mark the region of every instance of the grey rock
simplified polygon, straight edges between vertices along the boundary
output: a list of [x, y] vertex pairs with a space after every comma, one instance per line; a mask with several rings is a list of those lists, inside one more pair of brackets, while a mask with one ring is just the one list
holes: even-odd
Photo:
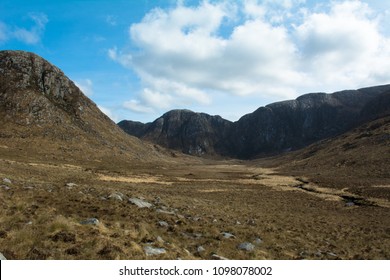
[[198, 246], [197, 248], [197, 252], [200, 253], [204, 252], [205, 250], [206, 249], [202, 246]]
[[165, 242], [161, 236], [158, 236], [156, 239], [157, 242], [160, 243], [164, 244]]
[[157, 209], [156, 212], [158, 213], [170, 215], [175, 215], [175, 212], [171, 211], [169, 211], [161, 209]]
[[259, 245], [263, 243], [263, 240], [259, 238], [256, 238], [253, 242], [254, 244]]
[[0, 252], [0, 260], [7, 260], [5, 256]]
[[235, 239], [236, 238], [235, 235], [232, 234], [227, 232], [223, 232], [221, 233], [223, 237], [223, 238], [228, 239]]
[[3, 183], [8, 184], [12, 184], [12, 181], [10, 179], [6, 178], [4, 178], [3, 181]]
[[167, 222], [163, 221], [159, 221], [158, 224], [160, 227], [169, 227], [169, 224]]
[[224, 257], [217, 254], [212, 254], [211, 258], [215, 260], [229, 260], [229, 259]]
[[123, 201], [125, 196], [122, 193], [118, 192], [113, 192], [115, 193], [111, 193], [108, 197], [109, 199], [114, 200]]
[[69, 188], [72, 188], [78, 186], [76, 183], [68, 182], [70, 183], [66, 183], [65, 186]]
[[154, 205], [150, 203], [143, 200], [144, 199], [134, 198], [130, 198], [129, 201], [130, 203], [134, 204], [140, 208], [150, 208]]
[[345, 206], [350, 207], [355, 206], [355, 203], [351, 201], [349, 202], [347, 202], [346, 201]]
[[165, 254], [166, 252], [166, 250], [162, 248], [158, 248], [150, 246], [145, 246], [144, 249], [144, 251], [147, 256], [151, 256], [156, 255]]
[[96, 218], [90, 218], [81, 222], [80, 223], [80, 224], [85, 225], [98, 225], [100, 223], [98, 219]]
[[7, 190], [10, 190], [11, 188], [9, 186], [5, 185], [0, 185], [0, 188]]
[[238, 249], [246, 251], [252, 251], [256, 248], [255, 247], [252, 243], [247, 242], [243, 242], [245, 243], [242, 243], [238, 245]]

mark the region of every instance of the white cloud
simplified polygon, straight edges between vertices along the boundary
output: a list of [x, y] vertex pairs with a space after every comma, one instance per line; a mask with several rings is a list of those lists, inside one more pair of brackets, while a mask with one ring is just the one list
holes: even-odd
[[117, 17], [113, 15], [107, 15], [105, 19], [106, 23], [112, 26], [116, 26], [117, 24]]
[[8, 34], [7, 27], [4, 23], [0, 22], [0, 43], [4, 42], [8, 40]]
[[[149, 112], [153, 109], [167, 109], [188, 104], [211, 105], [216, 96], [253, 96], [282, 99], [294, 97], [300, 93], [311, 91], [338, 89], [390, 82], [390, 75], [387, 70], [390, 66], [390, 39], [380, 32], [381, 17], [361, 1], [330, 2], [327, 10], [324, 5], [316, 7], [315, 11], [303, 6], [304, 0], [295, 0], [265, 1], [247, 0], [242, 3], [212, 2], [204, 1], [197, 6], [185, 6], [181, 4], [170, 10], [155, 9], [149, 12], [141, 22], [131, 25], [129, 32], [133, 51], [118, 50], [117, 46], [108, 51], [109, 57], [136, 72], [140, 78], [144, 87], [138, 94], [138, 99], [130, 100], [126, 107], [134, 111]], [[231, 30], [226, 34], [228, 26]]]
[[45, 14], [39, 13], [40, 14], [32, 13], [29, 16], [31, 20], [32, 20], [34, 24], [30, 28], [18, 27], [12, 32], [12, 37], [13, 37], [27, 44], [36, 44], [40, 42], [44, 32], [46, 24], [48, 23], [48, 18]]
[[333, 5], [329, 13], [313, 13], [308, 15], [303, 23], [295, 29], [302, 56], [301, 67], [306, 69], [307, 73], [311, 76], [312, 82], [327, 87], [331, 86], [340, 88], [345, 87], [357, 87], [361, 85], [389, 82], [389, 75], [384, 79], [379, 78], [385, 70], [389, 68], [390, 64], [388, 58], [390, 54], [389, 49], [389, 39], [384, 37], [379, 31], [378, 22], [377, 18], [372, 16], [373, 13], [367, 4], [362, 3], [359, 1], [348, 1]]
[[119, 119], [117, 115], [113, 113], [114, 112], [110, 109], [109, 108], [98, 105], [98, 107], [100, 110], [101, 111], [112, 120], [116, 123], [120, 120]]
[[89, 79], [85, 79], [81, 80], [75, 81], [76, 86], [87, 96], [90, 97], [93, 95], [93, 82]]
[[144, 114], [148, 113], [152, 113], [154, 112], [153, 108], [142, 105], [140, 101], [134, 99], [129, 101], [124, 102], [123, 107], [137, 113], [141, 113]]

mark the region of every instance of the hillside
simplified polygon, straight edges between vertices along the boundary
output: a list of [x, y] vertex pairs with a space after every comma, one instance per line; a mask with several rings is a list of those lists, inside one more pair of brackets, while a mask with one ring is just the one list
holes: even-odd
[[385, 85], [366, 88], [336, 92], [332, 94], [320, 93], [313, 93], [304, 95], [292, 100], [270, 104], [242, 117], [238, 121], [233, 123], [216, 116], [212, 116], [202, 113], [196, 113], [185, 110], [176, 110], [168, 112], [153, 122], [145, 124], [128, 121], [123, 121], [118, 124], [126, 132], [145, 140], [189, 154], [201, 156], [213, 156], [217, 155], [242, 159], [250, 159], [272, 155], [302, 148], [317, 141], [339, 135], [378, 116], [378, 114], [386, 115], [389, 106], [390, 85]]
[[348, 189], [355, 194], [364, 197], [374, 197], [384, 199], [390, 202], [390, 193], [389, 189], [390, 181], [390, 173], [389, 169], [390, 163], [390, 116], [381, 117], [366, 123], [338, 137], [321, 141], [301, 150], [266, 160], [274, 167], [278, 166], [281, 171], [287, 174], [298, 176], [303, 176], [322, 186], [334, 189]]
[[35, 157], [71, 160], [75, 158], [87, 160], [97, 159], [116, 155], [120, 158], [145, 159], [152, 158], [158, 155], [149, 145], [145, 145], [139, 140], [124, 133], [107, 116], [103, 114], [93, 102], [81, 92], [77, 86], [59, 69], [42, 58], [34, 54], [20, 51], [0, 51], [0, 135], [1, 153], [6, 154], [14, 153], [14, 149], [19, 149], [18, 156], [31, 155]]

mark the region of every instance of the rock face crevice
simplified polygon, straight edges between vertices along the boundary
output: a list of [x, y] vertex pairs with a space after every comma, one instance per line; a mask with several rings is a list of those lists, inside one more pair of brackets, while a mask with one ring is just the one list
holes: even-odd
[[242, 159], [248, 159], [280, 153], [301, 148], [320, 140], [336, 136], [377, 117], [388, 115], [390, 111], [390, 85], [385, 85], [354, 90], [346, 90], [330, 94], [324, 93], [311, 93], [303, 95], [294, 100], [272, 103], [244, 116], [234, 123], [217, 116], [212, 116], [202, 113], [196, 113], [186, 110], [174, 110], [165, 114], [153, 122], [145, 124], [129, 121], [121, 121], [118, 125], [127, 133], [163, 146], [181, 151], [188, 154], [200, 156], [213, 156], [217, 155]]

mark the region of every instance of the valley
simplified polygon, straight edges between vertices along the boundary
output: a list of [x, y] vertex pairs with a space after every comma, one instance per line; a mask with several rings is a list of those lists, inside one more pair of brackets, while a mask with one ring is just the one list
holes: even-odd
[[[270, 259], [389, 259], [390, 204], [388, 200], [366, 197], [359, 203], [350, 199], [359, 197], [347, 188], [337, 189], [322, 188], [304, 178], [282, 175], [275, 169], [262, 167], [257, 163], [232, 160], [226, 161], [181, 158], [177, 163], [164, 164], [149, 168], [135, 164], [119, 166], [113, 162], [81, 164], [76, 161], [71, 163], [23, 161], [2, 157], [0, 163], [0, 178], [8, 178], [12, 183], [1, 182], [0, 246], [2, 253], [10, 259]], [[142, 200], [147, 206], [141, 207], [131, 203], [131, 199]], [[81, 224], [91, 218], [98, 219], [98, 224]], [[251, 243], [253, 247], [239, 249], [240, 244]], [[389, 185], [376, 187], [388, 191]]]
[[[310, 94], [296, 100], [262, 107], [252, 114], [243, 117], [243, 122], [233, 127], [221, 118], [185, 111], [173, 111], [154, 123], [147, 139], [140, 139], [127, 134], [101, 111], [61, 70], [35, 54], [18, 51], [0, 51], [0, 255], [7, 259], [57, 260], [182, 259], [390, 259], [390, 136], [389, 85], [327, 95]], [[252, 152], [249, 160], [225, 156], [232, 143], [241, 151]], [[187, 147], [192, 149], [206, 138], [210, 140], [206, 153], [188, 155]], [[291, 117], [300, 125], [299, 133], [283, 120]], [[344, 116], [349, 116], [351, 122], [335, 132]], [[129, 122], [129, 129], [142, 129], [143, 125]], [[258, 156], [265, 151], [271, 153], [267, 156]], [[318, 131], [325, 134], [315, 139]]]

